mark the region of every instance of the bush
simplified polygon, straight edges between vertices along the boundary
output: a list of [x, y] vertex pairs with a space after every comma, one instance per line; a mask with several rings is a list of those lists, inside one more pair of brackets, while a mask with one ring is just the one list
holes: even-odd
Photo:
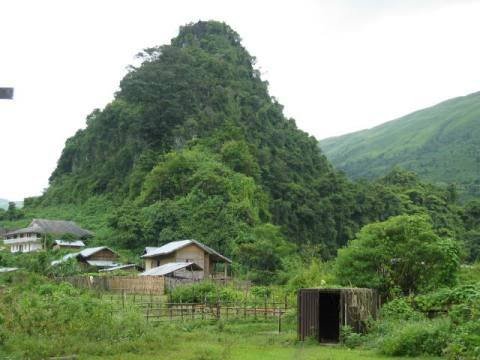
[[451, 240], [441, 238], [434, 232], [431, 220], [427, 216], [413, 215], [402, 215], [393, 217], [385, 221], [366, 225], [360, 231], [354, 240], [350, 241], [347, 247], [339, 250], [335, 268], [337, 277], [342, 285], [376, 288], [384, 295], [390, 296], [399, 289], [406, 295], [422, 292], [453, 284], [459, 265], [459, 251], [458, 244]]
[[363, 341], [364, 340], [362, 335], [353, 331], [352, 327], [348, 326], [343, 326], [340, 330], [340, 340], [343, 345], [349, 348], [354, 348], [359, 346], [362, 345]]
[[380, 312], [380, 316], [384, 319], [395, 320], [419, 320], [424, 319], [424, 315], [413, 308], [411, 304], [412, 299], [408, 298], [397, 298], [385, 304], [382, 308]]
[[4, 350], [16, 355], [18, 358], [41, 359], [65, 354], [65, 352], [76, 351], [93, 354], [100, 354], [104, 351], [105, 345], [113, 343], [136, 341], [147, 334], [147, 325], [141, 313], [134, 309], [124, 312], [114, 312], [110, 303], [106, 303], [89, 292], [80, 290], [66, 283], [55, 284], [38, 275], [20, 272], [9, 276], [10, 285], [3, 290], [0, 299], [0, 320], [1, 324], [0, 341]]
[[448, 359], [480, 359], [480, 321], [476, 321], [470, 321], [458, 326], [452, 334], [451, 341], [445, 350], [445, 354]]
[[309, 263], [305, 264], [301, 263], [295, 263], [288, 269], [292, 275], [288, 282], [287, 286], [290, 291], [295, 291], [300, 288], [321, 287], [332, 286], [335, 282], [335, 278], [333, 272], [333, 264], [330, 262], [323, 262], [313, 258]]
[[215, 283], [205, 281], [203, 282], [179, 286], [173, 289], [170, 293], [171, 302], [196, 303], [216, 303], [217, 301], [226, 302], [232, 302], [241, 299], [242, 293], [232, 287], [215, 285]]
[[430, 320], [410, 322], [398, 322], [397, 326], [393, 327], [393, 331], [383, 338], [380, 342], [379, 347], [381, 352], [387, 355], [396, 356], [442, 355], [442, 353], [449, 343], [449, 338], [451, 329], [450, 322], [446, 319], [438, 319], [434, 320]]

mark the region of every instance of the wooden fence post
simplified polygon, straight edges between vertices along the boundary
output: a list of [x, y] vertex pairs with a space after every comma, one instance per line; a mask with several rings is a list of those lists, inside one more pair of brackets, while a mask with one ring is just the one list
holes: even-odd
[[204, 297], [204, 305], [202, 311], [202, 320], [206, 319], [205, 318], [205, 311], [207, 307], [206, 294]]
[[266, 321], [267, 315], [267, 296], [265, 293], [264, 302], [264, 318]]
[[182, 323], [184, 319], [183, 308], [183, 304], [181, 300], [180, 301], [180, 307], [181, 317]]
[[281, 319], [282, 313], [280, 308], [276, 309], [278, 310], [278, 332], [280, 335], [281, 331]]

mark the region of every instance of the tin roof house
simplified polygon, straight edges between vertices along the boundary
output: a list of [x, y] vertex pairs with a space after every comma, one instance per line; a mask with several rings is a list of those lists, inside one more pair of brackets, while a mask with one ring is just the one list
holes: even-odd
[[53, 266], [60, 264], [69, 260], [70, 259], [76, 259], [81, 266], [85, 269], [89, 268], [102, 269], [112, 268], [121, 265], [118, 261], [119, 256], [116, 252], [109, 248], [105, 246], [86, 248], [79, 252], [71, 253], [64, 256], [59, 260], [54, 261], [50, 264]]
[[72, 235], [80, 239], [84, 239], [93, 235], [90, 231], [81, 228], [72, 221], [37, 219], [33, 219], [33, 220], [28, 227], [9, 232], [4, 235], [4, 244], [10, 247], [10, 251], [13, 253], [18, 252], [28, 252], [40, 250], [44, 248], [47, 235]]
[[[145, 271], [142, 275], [163, 276], [171, 276], [189, 279], [189, 278], [200, 279], [209, 278], [226, 279], [228, 266], [232, 261], [211, 248], [195, 240], [182, 240], [170, 242], [160, 247], [146, 247], [142, 257], [145, 262]], [[220, 263], [223, 271], [222, 273], [217, 272]]]

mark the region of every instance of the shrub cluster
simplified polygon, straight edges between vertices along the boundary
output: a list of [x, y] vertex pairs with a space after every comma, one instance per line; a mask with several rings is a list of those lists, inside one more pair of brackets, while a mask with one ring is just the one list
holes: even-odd
[[450, 359], [480, 359], [480, 285], [461, 285], [456, 287], [441, 289], [433, 293], [412, 297], [397, 298], [384, 305], [381, 311], [379, 320], [373, 323], [370, 334], [364, 338], [352, 333], [346, 329], [342, 329], [342, 337], [345, 345], [351, 347], [362, 344], [379, 349], [384, 354], [394, 356], [418, 356], [427, 355], [438, 356], [442, 355]]
[[179, 302], [188, 303], [215, 303], [219, 301], [222, 302], [231, 302], [239, 300], [242, 298], [242, 293], [239, 291], [231, 287], [219, 286], [212, 282], [200, 282], [198, 283], [190, 284], [176, 287], [169, 294], [172, 302], [181, 303]]
[[112, 350], [113, 344], [121, 342], [125, 346], [147, 336], [147, 324], [140, 313], [133, 309], [123, 312], [115, 312], [111, 305], [87, 291], [79, 290], [66, 283], [55, 284], [38, 275], [20, 272], [2, 277], [2, 281], [9, 284], [2, 291], [0, 298], [0, 349], [9, 354], [13, 354], [14, 358], [43, 359], [53, 356], [68, 355], [79, 353], [102, 354], [107, 348], [110, 352], [123, 351], [120, 347], [116, 350]]

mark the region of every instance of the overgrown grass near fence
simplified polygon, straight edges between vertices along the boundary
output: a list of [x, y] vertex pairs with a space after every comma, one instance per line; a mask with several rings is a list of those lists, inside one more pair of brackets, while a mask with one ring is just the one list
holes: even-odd
[[288, 297], [276, 298], [272, 296], [261, 299], [256, 297], [248, 297], [234, 301], [206, 301], [198, 303], [180, 302], [172, 302], [172, 297], [152, 294], [148, 295], [136, 294], [129, 294], [125, 293], [103, 293], [102, 297], [113, 305], [112, 308], [119, 312], [134, 308], [136, 312], [140, 310], [147, 322], [160, 323], [173, 322], [224, 321], [228, 322], [265, 320], [273, 323], [271, 330], [280, 332], [284, 330], [285, 317], [290, 318], [295, 317], [296, 309], [289, 307]]
[[[257, 302], [241, 304], [233, 312], [231, 304], [221, 304], [219, 316], [214, 312], [214, 317], [201, 319], [201, 314], [196, 307], [203, 304], [192, 304], [196, 315], [192, 319], [188, 304], [171, 304], [168, 297], [154, 294], [146, 295], [97, 292], [89, 290], [75, 288], [67, 283], [58, 284], [38, 275], [19, 272], [0, 276], [0, 359], [18, 360], [23, 359], [50, 359], [54, 357], [85, 359], [145, 360], [163, 358], [172, 358], [182, 360], [231, 360], [270, 359], [274, 360], [291, 359], [313, 360], [322, 359], [387, 359], [371, 351], [357, 350], [347, 350], [340, 347], [323, 347], [314, 342], [297, 342], [296, 337], [296, 315], [288, 311], [282, 314], [281, 332], [278, 331], [278, 319], [276, 309], [283, 304], [275, 304], [277, 298], [274, 293], [266, 294], [270, 302], [261, 306], [257, 290], [245, 299], [257, 298]], [[158, 302], [167, 309], [176, 309], [178, 321], [147, 321], [144, 307]], [[247, 310], [247, 316], [243, 316], [242, 310]]]

